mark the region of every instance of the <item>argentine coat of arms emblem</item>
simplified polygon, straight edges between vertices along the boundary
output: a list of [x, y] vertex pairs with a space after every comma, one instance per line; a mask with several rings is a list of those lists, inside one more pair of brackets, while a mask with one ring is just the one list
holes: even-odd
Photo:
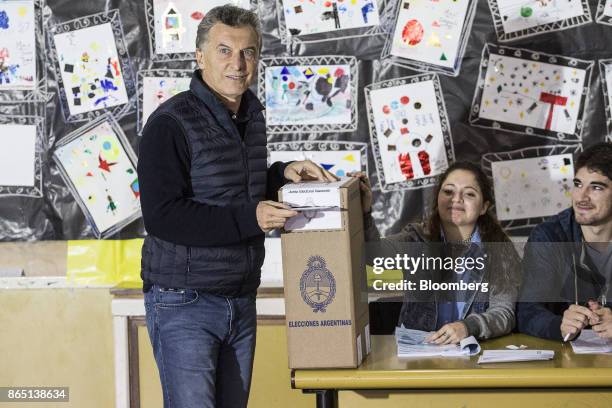
[[334, 299], [336, 291], [336, 282], [334, 277], [327, 267], [326, 262], [322, 256], [311, 256], [307, 262], [307, 267], [300, 280], [300, 289], [301, 295], [305, 303], [311, 307], [315, 313], [320, 312], [324, 313], [327, 307]]

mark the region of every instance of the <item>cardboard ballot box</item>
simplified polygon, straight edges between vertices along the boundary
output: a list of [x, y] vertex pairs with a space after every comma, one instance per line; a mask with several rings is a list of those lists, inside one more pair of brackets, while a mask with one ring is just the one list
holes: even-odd
[[334, 183], [308, 182], [289, 184], [282, 188], [279, 195], [281, 201], [298, 209], [300, 214], [287, 222], [281, 235], [289, 362], [289, 368], [356, 368], [370, 351], [370, 339], [365, 266], [362, 252], [364, 239], [363, 220], [358, 179], [345, 178]]

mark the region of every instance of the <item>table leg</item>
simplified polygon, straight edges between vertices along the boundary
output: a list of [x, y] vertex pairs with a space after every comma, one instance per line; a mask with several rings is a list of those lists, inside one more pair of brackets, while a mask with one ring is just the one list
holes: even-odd
[[312, 393], [316, 394], [316, 408], [338, 408], [338, 397], [337, 390], [333, 389], [326, 389], [324, 390], [303, 390], [304, 393]]

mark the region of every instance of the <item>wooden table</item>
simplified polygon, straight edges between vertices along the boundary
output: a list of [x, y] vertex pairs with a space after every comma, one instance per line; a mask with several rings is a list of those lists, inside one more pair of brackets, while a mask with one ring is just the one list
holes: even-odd
[[[503, 393], [518, 396], [522, 393], [546, 392], [551, 398], [555, 398], [555, 391], [575, 390], [583, 395], [592, 407], [612, 407], [612, 355], [575, 355], [569, 343], [545, 340], [521, 334], [514, 334], [481, 343], [482, 349], [504, 349], [508, 345], [526, 345], [531, 349], [555, 350], [555, 359], [548, 361], [486, 364], [477, 365], [478, 356], [467, 358], [397, 358], [394, 336], [372, 336], [372, 352], [358, 369], [292, 370], [292, 386], [305, 392], [316, 393], [317, 408], [329, 408], [338, 406], [338, 390], [362, 390], [394, 392], [410, 390], [416, 393], [426, 390], [437, 391], [431, 395], [443, 394], [442, 389], [452, 396], [454, 391], [465, 393], [468, 402], [470, 394], [481, 400], [487, 394], [496, 396], [496, 402]], [[372, 406], [381, 406], [380, 397]], [[496, 403], [496, 408], [506, 405]], [[562, 406], [575, 406], [566, 403]]]

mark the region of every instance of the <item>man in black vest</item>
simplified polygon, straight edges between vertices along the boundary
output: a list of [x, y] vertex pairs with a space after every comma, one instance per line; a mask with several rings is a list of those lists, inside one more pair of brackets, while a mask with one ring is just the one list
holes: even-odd
[[165, 407], [246, 407], [250, 387], [256, 332], [255, 298], [264, 256], [264, 232], [282, 227], [287, 219], [297, 213], [275, 200], [277, 190], [288, 180], [316, 179], [331, 182], [336, 178], [310, 161], [275, 163], [268, 169], [263, 106], [248, 88], [253, 79], [261, 47], [261, 33], [258, 19], [253, 12], [227, 5], [211, 9], [198, 26], [196, 57], [199, 69], [194, 72], [189, 91], [178, 94], [161, 105], [148, 119], [140, 146], [138, 169], [143, 217], [148, 234], [142, 249], [142, 276], [144, 285], [147, 325], [160, 375]]

